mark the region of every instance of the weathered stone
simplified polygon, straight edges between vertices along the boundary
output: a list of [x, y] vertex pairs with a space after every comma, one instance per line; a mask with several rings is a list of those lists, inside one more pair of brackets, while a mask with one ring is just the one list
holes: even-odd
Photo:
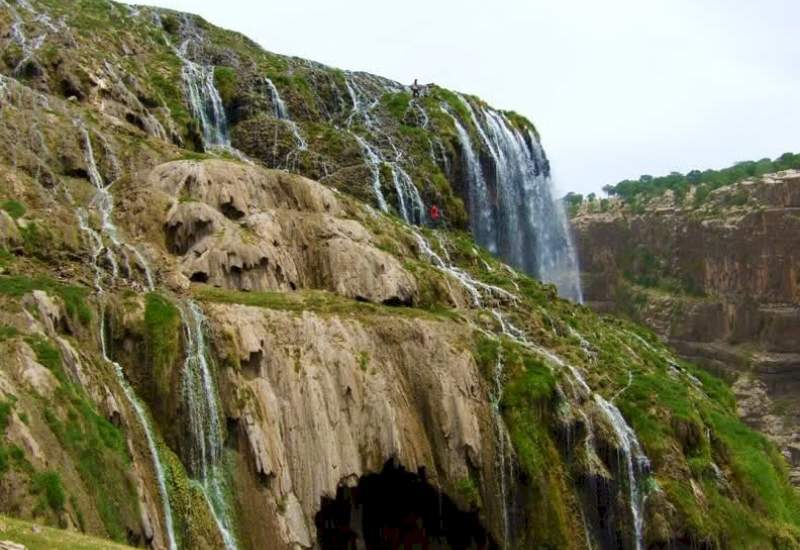
[[[454, 342], [468, 338], [468, 328], [428, 321], [394, 319], [357, 320], [344, 317], [325, 318], [310, 312], [298, 314], [241, 306], [213, 305], [207, 309], [218, 353], [229, 364], [234, 358], [242, 367], [226, 370], [220, 388], [229, 416], [238, 420], [255, 471], [278, 501], [286, 503], [284, 542], [308, 548], [315, 532], [314, 516], [323, 497], [333, 498], [339, 485], [350, 483], [368, 473], [376, 473], [393, 458], [412, 472], [424, 468], [431, 482], [446, 489], [477, 466], [482, 480], [492, 479], [495, 450], [488, 399], [479, 397], [488, 390], [469, 351], [454, 347]], [[488, 502], [487, 512], [496, 519], [497, 503]]]
[[288, 290], [311, 288], [331, 290], [347, 297], [377, 302], [414, 303], [418, 292], [416, 282], [395, 257], [377, 248], [370, 233], [358, 221], [343, 218], [344, 211], [334, 193], [321, 185], [304, 178], [225, 161], [173, 162], [156, 168], [148, 178], [149, 184], [177, 199], [169, 210], [165, 224], [168, 249], [178, 256], [182, 273], [191, 280], [241, 290]]

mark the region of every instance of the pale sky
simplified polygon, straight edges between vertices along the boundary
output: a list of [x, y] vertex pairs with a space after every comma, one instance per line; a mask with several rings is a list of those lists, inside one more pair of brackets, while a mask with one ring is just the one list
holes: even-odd
[[308, 58], [344, 69], [370, 71], [408, 84], [415, 78], [480, 96], [494, 106], [523, 113], [538, 126], [560, 190], [587, 193], [626, 178], [701, 168], [720, 168], [741, 160], [752, 160], [800, 151], [800, 0], [464, 0], [408, 0], [404, 2], [372, 0], [157, 0], [146, 3], [200, 14], [216, 25], [245, 33], [269, 51]]

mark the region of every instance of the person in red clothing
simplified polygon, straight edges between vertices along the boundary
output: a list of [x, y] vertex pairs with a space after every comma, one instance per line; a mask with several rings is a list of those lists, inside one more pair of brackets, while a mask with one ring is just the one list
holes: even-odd
[[430, 217], [431, 221], [434, 226], [438, 226], [440, 222], [441, 218], [441, 212], [437, 205], [433, 204], [430, 209]]

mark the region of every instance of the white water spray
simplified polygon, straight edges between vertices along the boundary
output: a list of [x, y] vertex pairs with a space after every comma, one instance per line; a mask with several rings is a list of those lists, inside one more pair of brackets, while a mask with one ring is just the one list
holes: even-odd
[[644, 496], [639, 487], [639, 475], [649, 472], [650, 464], [643, 452], [635, 433], [625, 420], [618, 408], [599, 395], [595, 394], [595, 401], [608, 419], [618, 441], [619, 449], [623, 455], [627, 475], [629, 504], [634, 529], [635, 547], [639, 550], [643, 549], [643, 528], [644, 518], [643, 514]]
[[283, 121], [289, 126], [299, 150], [307, 150], [308, 146], [306, 141], [301, 134], [297, 123], [291, 119], [288, 109], [271, 79], [265, 77], [265, 82], [270, 92], [272, 102], [273, 102], [275, 118]]
[[224, 450], [222, 418], [217, 390], [207, 353], [204, 329], [205, 325], [205, 318], [199, 306], [191, 300], [182, 310], [182, 318], [187, 348], [183, 371], [181, 394], [188, 413], [190, 440], [189, 468], [193, 478], [201, 485], [224, 543], [227, 550], [235, 550], [237, 546], [234, 534], [234, 526], [228, 501], [226, 476], [224, 466]]
[[[582, 301], [577, 259], [562, 202], [554, 198], [549, 164], [537, 137], [530, 131], [521, 131], [503, 114], [483, 106], [476, 111], [469, 99], [461, 97], [461, 101], [469, 113], [471, 122], [478, 134], [482, 147], [488, 152], [491, 166], [485, 167], [478, 153], [474, 149], [465, 129], [456, 121], [468, 180], [472, 231], [477, 242], [513, 265], [547, 282], [555, 284], [561, 295], [578, 302]], [[495, 193], [487, 192], [491, 186]]]
[[[159, 457], [152, 426], [143, 406], [125, 377], [122, 367], [109, 357], [105, 326], [105, 313], [103, 302], [105, 291], [102, 283], [103, 277], [99, 261], [105, 250], [111, 269], [112, 279], [118, 276], [118, 263], [112, 249], [104, 244], [103, 235], [119, 248], [123, 246], [112, 220], [113, 198], [104, 184], [96, 164], [89, 134], [85, 127], [79, 120], [75, 122], [82, 136], [88, 176], [97, 189], [93, 202], [100, 211], [102, 221], [100, 233], [89, 226], [87, 211], [78, 208], [77, 215], [80, 228], [88, 235], [95, 278], [94, 283], [101, 306], [99, 334], [102, 357], [112, 368], [127, 400], [134, 411], [145, 436], [151, 458], [162, 503], [167, 543], [170, 550], [177, 550], [177, 545], [174, 529], [172, 511], [167, 490], [165, 474]], [[148, 283], [152, 286], [148, 268]]]
[[214, 67], [201, 65], [190, 60], [186, 54], [189, 42], [187, 39], [176, 51], [182, 62], [182, 75], [186, 90], [186, 95], [193, 117], [200, 122], [203, 135], [203, 144], [206, 149], [230, 149], [231, 145], [228, 133], [227, 120], [222, 100], [214, 83]]

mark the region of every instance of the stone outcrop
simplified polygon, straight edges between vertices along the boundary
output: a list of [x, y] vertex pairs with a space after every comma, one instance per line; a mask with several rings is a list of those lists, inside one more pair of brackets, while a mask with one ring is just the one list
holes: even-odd
[[744, 418], [779, 442], [794, 467], [795, 480], [800, 484], [800, 465], [795, 448], [799, 444], [800, 408], [796, 397], [800, 392], [800, 172], [788, 171], [738, 183], [713, 192], [700, 207], [689, 207], [692, 197], [677, 206], [669, 195], [653, 200], [638, 214], [616, 203], [603, 212], [585, 206], [572, 221], [581, 260], [582, 275], [587, 303], [597, 310], [624, 313], [650, 326], [683, 356], [733, 380], [747, 376], [735, 386], [746, 404], [757, 401], [744, 388], [759, 387], [774, 403], [771, 411], [764, 400], [756, 411], [745, 404]]
[[395, 257], [377, 248], [373, 235], [358, 222], [345, 217], [345, 208], [334, 192], [308, 179], [278, 171], [269, 171], [229, 161], [181, 161], [159, 166], [146, 178], [150, 187], [170, 195], [172, 204], [165, 220], [167, 248], [179, 257], [180, 269], [190, 280], [228, 288], [252, 290], [326, 289], [350, 298], [382, 303], [413, 304], [418, 294], [416, 282]]
[[[276, 503], [285, 503], [284, 512], [276, 513], [282, 545], [308, 547], [315, 538], [315, 515], [323, 498], [334, 498], [339, 485], [353, 485], [366, 473], [379, 472], [385, 463], [395, 460], [410, 471], [427, 471], [430, 482], [457, 496], [456, 484], [476, 471], [487, 488], [496, 483], [493, 465], [497, 459], [486, 384], [470, 351], [455, 344], [468, 341], [469, 328], [442, 322], [385, 318], [327, 318], [311, 312], [298, 314], [241, 306], [214, 305], [207, 309], [219, 358], [228, 363], [239, 363], [240, 369], [226, 369], [220, 385], [228, 416], [236, 420], [239, 437], [255, 473], [266, 483], [266, 491], [248, 490], [263, 505], [246, 513], [245, 524], [258, 523], [264, 508], [276, 510]], [[499, 533], [499, 506], [494, 495], [486, 495], [488, 518]], [[263, 539], [250, 542], [253, 547], [264, 546]], [[267, 536], [259, 530], [253, 530], [253, 536]]]

